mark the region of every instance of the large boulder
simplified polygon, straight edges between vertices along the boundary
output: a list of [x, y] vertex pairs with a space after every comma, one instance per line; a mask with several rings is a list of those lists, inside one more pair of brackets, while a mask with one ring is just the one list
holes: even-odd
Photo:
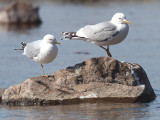
[[33, 77], [28, 79], [22, 83], [18, 85], [14, 85], [5, 90], [2, 96], [2, 103], [10, 105], [40, 105], [47, 104], [51, 105], [56, 104], [69, 104], [85, 102], [149, 102], [155, 99], [156, 96], [152, 88], [145, 72], [140, 65], [132, 63], [121, 62], [117, 60], [107, 57], [100, 57], [96, 58], [92, 58], [85, 61], [72, 67], [69, 67], [63, 70], [60, 70], [54, 73], [54, 75], [48, 78], [44, 77]]
[[9, 5], [5, 7], [0, 9], [0, 23], [3, 24], [1, 23], [5, 24], [3, 23], [10, 24], [16, 24], [31, 23], [39, 23], [41, 22], [38, 12], [38, 7], [34, 7], [30, 4], [25, 2], [20, 1], [16, 1], [14, 2]]

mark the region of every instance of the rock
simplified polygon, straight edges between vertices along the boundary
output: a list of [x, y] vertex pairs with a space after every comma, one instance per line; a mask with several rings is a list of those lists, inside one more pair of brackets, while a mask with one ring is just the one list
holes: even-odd
[[33, 77], [28, 79], [22, 83], [18, 85], [14, 85], [5, 90], [2, 96], [2, 103], [10, 105], [42, 105], [46, 104], [50, 105], [61, 104], [72, 104], [86, 102], [149, 102], [155, 99], [156, 96], [152, 88], [145, 72], [140, 65], [132, 63], [121, 62], [117, 60], [107, 57], [100, 57], [96, 58], [92, 58], [85, 61], [72, 67], [69, 67], [63, 70], [60, 70], [54, 73], [54, 75], [48, 78], [42, 77]]
[[4, 93], [5, 89], [0, 88], [0, 104], [2, 101], [2, 94]]
[[38, 14], [38, 7], [34, 7], [30, 4], [25, 2], [20, 1], [16, 1], [14, 2], [8, 6], [4, 7], [6, 8], [1, 8], [0, 11], [0, 23], [12, 24], [16, 24], [31, 23], [39, 23], [41, 22], [40, 18]]

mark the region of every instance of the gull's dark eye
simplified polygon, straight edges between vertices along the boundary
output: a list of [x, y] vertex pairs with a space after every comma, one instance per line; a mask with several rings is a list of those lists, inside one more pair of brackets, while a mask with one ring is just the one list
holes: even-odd
[[121, 20], [123, 18], [118, 18]]
[[48, 39], [51, 40], [52, 42], [52, 39]]

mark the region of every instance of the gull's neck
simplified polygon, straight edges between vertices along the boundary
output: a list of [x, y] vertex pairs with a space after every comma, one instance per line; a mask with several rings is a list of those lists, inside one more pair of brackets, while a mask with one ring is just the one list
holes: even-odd
[[41, 46], [42, 46], [46, 47], [53, 46], [53, 44], [46, 41], [47, 40], [42, 40]]
[[121, 23], [116, 22], [118, 21], [111, 20], [110, 22], [115, 25], [116, 25], [116, 26], [120, 24]]
[[115, 25], [117, 30], [119, 30], [123, 29], [125, 25], [117, 22], [118, 21], [115, 21], [111, 20], [110, 22]]

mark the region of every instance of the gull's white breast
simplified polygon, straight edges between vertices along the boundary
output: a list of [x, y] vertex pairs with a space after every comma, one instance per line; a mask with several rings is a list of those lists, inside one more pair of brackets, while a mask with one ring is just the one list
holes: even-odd
[[58, 53], [58, 47], [57, 46], [50, 43], [42, 43], [39, 55], [33, 59], [35, 61], [42, 64], [46, 64], [52, 62], [56, 57]]

